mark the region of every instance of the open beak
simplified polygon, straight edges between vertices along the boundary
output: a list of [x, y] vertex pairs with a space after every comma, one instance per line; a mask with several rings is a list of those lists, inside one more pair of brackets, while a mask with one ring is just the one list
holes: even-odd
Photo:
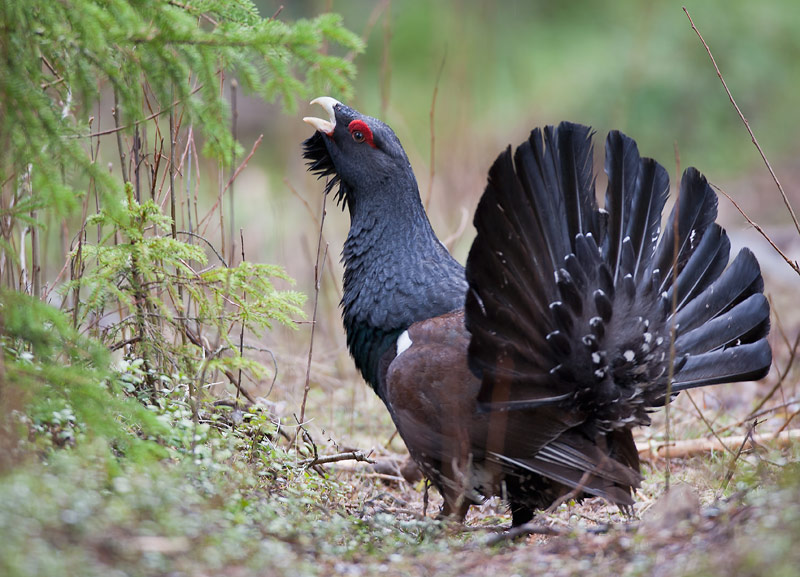
[[334, 107], [341, 103], [334, 98], [325, 96], [312, 100], [310, 104], [318, 104], [322, 106], [329, 115], [329, 120], [313, 117], [304, 117], [303, 121], [311, 125], [318, 131], [330, 136], [332, 135], [336, 125], [336, 121]]

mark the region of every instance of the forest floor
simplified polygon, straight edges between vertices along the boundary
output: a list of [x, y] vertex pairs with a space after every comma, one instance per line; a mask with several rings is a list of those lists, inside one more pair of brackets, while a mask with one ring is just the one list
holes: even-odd
[[[442, 499], [430, 488], [426, 505], [424, 482], [405, 479], [398, 468], [408, 458], [384, 407], [356, 376], [342, 344], [324, 340], [316, 349], [304, 428], [296, 424], [307, 368], [306, 346], [288, 342], [276, 356], [283, 360], [279, 383], [254, 405], [238, 408], [208, 401], [194, 419], [186, 391], [174, 390], [152, 409], [169, 430], [156, 440], [164, 451], [155, 459], [138, 459], [107, 439], [89, 436], [68, 412], [14, 416], [16, 428], [23, 431], [14, 468], [0, 475], [0, 576], [232, 576], [474, 576], [493, 575], [746, 576], [797, 577], [800, 560], [800, 445], [797, 441], [800, 411], [796, 293], [794, 276], [786, 289], [770, 295], [774, 314], [772, 337], [774, 367], [762, 382], [718, 386], [681, 394], [670, 406], [671, 459], [665, 459], [666, 425], [664, 410], [654, 413], [652, 427], [636, 431], [644, 478], [631, 516], [597, 498], [565, 503], [552, 511], [538, 512], [528, 534], [510, 534], [510, 516], [498, 498], [472, 509], [463, 525], [435, 520]], [[323, 326], [339, 328], [338, 312], [333, 305]], [[314, 464], [314, 458], [336, 456], [341, 460]], [[376, 463], [355, 459], [354, 451]]]
[[[757, 385], [733, 385], [693, 398], [699, 405], [696, 410], [683, 394], [672, 408], [672, 434], [678, 450], [687, 438], [707, 439], [693, 457], [666, 459], [644, 452], [644, 484], [637, 492], [633, 515], [628, 516], [599, 499], [564, 503], [555, 510], [536, 514], [530, 534], [509, 534], [510, 517], [497, 498], [472, 509], [464, 525], [435, 521], [441, 499], [431, 488], [426, 506], [423, 482], [408, 482], [395, 467], [405, 460], [396, 439], [385, 449], [386, 437], [370, 452], [367, 446], [317, 446], [312, 439], [332, 438], [331, 431], [309, 430], [293, 443], [274, 429], [271, 414], [263, 407], [251, 407], [233, 419], [234, 411], [209, 405], [201, 409], [199, 426], [182, 414], [170, 416], [175, 441], [169, 457], [146, 465], [120, 463], [111, 448], [96, 439], [31, 460], [0, 479], [0, 573], [9, 577], [39, 575], [291, 576], [322, 575], [592, 575], [748, 575], [795, 576], [800, 565], [800, 449], [797, 442], [784, 444], [764, 440], [788, 423], [797, 406], [795, 386], [782, 383], [755, 431], [761, 443], [736, 446], [729, 435], [749, 431], [751, 407], [741, 399], [763, 398], [779, 383], [772, 377]], [[350, 459], [307, 467], [316, 450], [320, 455], [343, 454], [360, 448], [376, 464]], [[663, 410], [652, 427], [639, 433], [643, 449], [663, 443]], [[709, 424], [730, 445], [728, 450], [710, 450]], [[359, 419], [385, 419], [377, 406], [375, 415], [359, 415]], [[665, 493], [668, 466], [671, 490]]]

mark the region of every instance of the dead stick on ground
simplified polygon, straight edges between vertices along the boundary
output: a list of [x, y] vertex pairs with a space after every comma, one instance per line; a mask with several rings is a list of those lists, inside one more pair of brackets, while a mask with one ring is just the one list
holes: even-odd
[[319, 456], [303, 460], [298, 464], [302, 466], [314, 466], [345, 461], [356, 461], [361, 462], [374, 463], [374, 461], [369, 458], [369, 454], [366, 454], [362, 451], [352, 451], [324, 456]]
[[[707, 52], [719, 78], [731, 102], [751, 137], [751, 140], [758, 150], [774, 181], [782, 197], [784, 203], [790, 214], [798, 233], [800, 233], [800, 224], [792, 208], [788, 198], [771, 165], [759, 144], [748, 122], [733, 97], [718, 67], [709, 47], [695, 25], [685, 5], [682, 10], [686, 13], [692, 28], [697, 35]], [[795, 268], [796, 272], [800, 273], [800, 271]]]
[[555, 527], [545, 526], [529, 523], [514, 527], [503, 533], [490, 536], [485, 543], [490, 546], [509, 541], [524, 535], [533, 535], [560, 536], [565, 534], [564, 531]]
[[[784, 431], [777, 435], [771, 434], [747, 435], [724, 437], [730, 446], [740, 445], [746, 443], [745, 449], [754, 447], [755, 445], [773, 443], [780, 447], [787, 447], [800, 440], [800, 429]], [[714, 451], [726, 451], [721, 443], [716, 439], [701, 438], [697, 439], [682, 440], [674, 441], [669, 444], [669, 453], [672, 458], [684, 458], [701, 455]], [[662, 443], [636, 443], [639, 456], [643, 459], [653, 460], [664, 457], [666, 450], [666, 444]]]

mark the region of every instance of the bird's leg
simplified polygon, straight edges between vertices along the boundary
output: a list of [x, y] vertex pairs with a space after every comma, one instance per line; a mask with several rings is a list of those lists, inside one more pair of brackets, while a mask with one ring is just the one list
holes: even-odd
[[463, 523], [467, 513], [471, 504], [469, 500], [465, 498], [463, 494], [453, 495], [449, 491], [444, 494], [444, 503], [441, 511], [437, 518], [441, 520], [449, 519], [459, 523]]

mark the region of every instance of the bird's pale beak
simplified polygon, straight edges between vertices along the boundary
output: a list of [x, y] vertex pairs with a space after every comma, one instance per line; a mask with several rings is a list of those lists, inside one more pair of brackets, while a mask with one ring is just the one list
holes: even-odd
[[310, 104], [318, 104], [322, 106], [329, 115], [329, 120], [313, 117], [304, 117], [303, 121], [311, 125], [318, 131], [327, 134], [328, 136], [332, 135], [336, 125], [336, 121], [334, 107], [342, 103], [331, 97], [324, 96], [312, 100]]

